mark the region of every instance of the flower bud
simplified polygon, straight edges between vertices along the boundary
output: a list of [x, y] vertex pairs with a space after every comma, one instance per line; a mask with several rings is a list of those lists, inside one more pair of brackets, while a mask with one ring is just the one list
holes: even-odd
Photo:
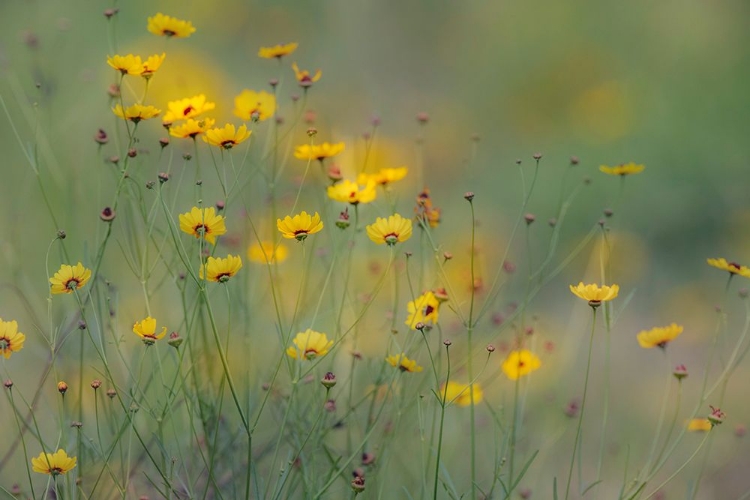
[[64, 395], [68, 389], [68, 385], [64, 381], [60, 381], [57, 385], [57, 389], [60, 394]]
[[96, 390], [100, 387], [101, 387], [102, 382], [98, 379], [94, 379], [90, 384], [93, 389]]
[[332, 372], [327, 372], [321, 380], [321, 384], [327, 389], [329, 389], [335, 386], [337, 382], [335, 374]]
[[167, 343], [171, 346], [175, 348], [178, 348], [182, 343], [184, 339], [180, 336], [178, 332], [171, 332], [170, 334]]
[[688, 376], [688, 372], [686, 367], [682, 364], [678, 365], [677, 365], [673, 371], [673, 376], [679, 381]]

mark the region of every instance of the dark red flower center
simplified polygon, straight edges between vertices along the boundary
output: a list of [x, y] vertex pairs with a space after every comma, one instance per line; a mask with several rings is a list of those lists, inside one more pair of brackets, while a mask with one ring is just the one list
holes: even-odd
[[195, 111], [195, 109], [192, 105], [188, 105], [183, 111], [183, 116], [186, 116], [193, 111]]

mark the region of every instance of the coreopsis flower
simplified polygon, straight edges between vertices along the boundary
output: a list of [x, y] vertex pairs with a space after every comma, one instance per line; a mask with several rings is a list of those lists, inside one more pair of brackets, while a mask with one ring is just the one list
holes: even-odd
[[133, 332], [139, 336], [146, 345], [153, 345], [156, 340], [163, 338], [166, 334], [167, 328], [163, 326], [161, 332], [156, 333], [156, 319], [149, 316], [141, 321], [137, 322], [133, 325]]
[[143, 63], [139, 75], [147, 79], [148, 79], [159, 69], [163, 62], [167, 54], [163, 53], [160, 55], [156, 54], [148, 57]]
[[84, 286], [91, 277], [91, 270], [86, 268], [79, 261], [75, 266], [63, 264], [53, 277], [49, 279], [51, 286], [51, 293], [55, 294], [70, 293]]
[[398, 168], [381, 168], [376, 174], [370, 174], [370, 176], [376, 183], [376, 184], [384, 186], [397, 181], [401, 180], [406, 177], [408, 171], [408, 167], [400, 167]]
[[31, 459], [32, 467], [34, 472], [52, 475], [54, 477], [68, 472], [76, 466], [77, 457], [69, 457], [63, 449], [59, 449], [56, 453], [47, 453], [43, 452], [37, 457]]
[[234, 114], [243, 120], [247, 121], [254, 120], [263, 121], [273, 116], [276, 109], [276, 99], [274, 95], [265, 91], [256, 92], [245, 88], [241, 93], [234, 98]]
[[303, 211], [293, 217], [287, 216], [283, 219], [277, 219], [277, 227], [284, 238], [291, 239], [295, 239], [302, 242], [309, 235], [319, 232], [323, 228], [323, 224], [317, 211], [313, 216]]
[[617, 165], [612, 167], [604, 165], [599, 166], [599, 170], [602, 172], [610, 175], [614, 175], [623, 176], [635, 174], [642, 172], [645, 168], [645, 166], [641, 164], [636, 164], [633, 162], [629, 162], [631, 163]]
[[667, 343], [679, 336], [683, 331], [683, 327], [673, 323], [672, 324], [664, 327], [656, 327], [649, 330], [643, 330], [637, 334], [637, 338], [639, 345], [643, 348], [651, 348], [656, 347], [665, 348]]
[[290, 346], [286, 351], [287, 355], [295, 359], [303, 359], [310, 360], [327, 354], [333, 345], [334, 341], [329, 341], [325, 334], [309, 329], [305, 331], [297, 334], [293, 341], [294, 346]]
[[717, 259], [713, 258], [708, 258], [707, 262], [710, 266], [729, 272], [731, 276], [735, 275], [739, 275], [750, 279], [750, 269], [746, 266], [733, 262], [728, 262], [726, 259], [722, 258]]
[[209, 118], [204, 118], [198, 121], [191, 118], [184, 123], [179, 125], [174, 125], [170, 127], [169, 131], [172, 136], [180, 138], [194, 138], [198, 135], [205, 132], [213, 126], [216, 120]]
[[428, 291], [418, 297], [414, 301], [410, 301], [407, 305], [408, 316], [405, 323], [414, 331], [419, 323], [426, 324], [430, 322], [435, 325], [438, 321], [440, 303], [432, 291]]
[[286, 246], [280, 243], [275, 246], [273, 242], [269, 241], [263, 241], [260, 243], [255, 243], [250, 246], [247, 254], [250, 261], [262, 264], [266, 264], [281, 263], [286, 260], [288, 254], [288, 250]]
[[502, 370], [507, 377], [512, 380], [516, 380], [523, 376], [527, 375], [541, 367], [541, 360], [533, 353], [526, 349], [521, 349], [510, 352], [502, 364]]
[[306, 70], [300, 70], [295, 61], [292, 66], [297, 80], [299, 85], [304, 88], [310, 87], [313, 83], [318, 81], [321, 77], [322, 73], [320, 69], [317, 70], [314, 75]]
[[306, 160], [317, 160], [322, 161], [323, 159], [332, 157], [337, 155], [344, 151], [345, 147], [345, 142], [331, 144], [327, 142], [323, 142], [325, 143], [312, 145], [308, 144], [297, 146], [294, 153], [295, 158]]
[[159, 115], [162, 111], [152, 106], [146, 106], [139, 104], [135, 104], [124, 109], [119, 103], [112, 110], [115, 115], [123, 119], [131, 121], [134, 123], [138, 123], [143, 120], [153, 118]]
[[695, 418], [688, 421], [687, 426], [687, 430], [693, 432], [706, 432], [711, 430], [712, 426], [710, 421], [706, 418]]
[[392, 355], [387, 357], [386, 360], [393, 367], [397, 368], [403, 372], [408, 372], [412, 373], [417, 372], [421, 372], [423, 369], [423, 367], [418, 365], [416, 361], [412, 360], [407, 357], [403, 353], [398, 355]]
[[180, 228], [183, 232], [190, 234], [198, 238], [204, 237], [206, 241], [212, 244], [216, 243], [216, 237], [226, 233], [225, 221], [224, 217], [220, 215], [216, 215], [214, 207], [210, 207], [201, 209], [193, 207], [190, 212], [179, 215]]
[[129, 54], [125, 56], [117, 55], [107, 57], [107, 64], [118, 71], [123, 75], [141, 75], [143, 68], [143, 63], [141, 57], [133, 54]]
[[178, 38], [186, 38], [196, 31], [190, 21], [182, 20], [165, 15], [161, 13], [157, 13], [154, 17], [149, 17], [147, 27], [148, 31], [157, 35]]
[[215, 282], [224, 283], [234, 276], [242, 268], [242, 262], [239, 256], [228, 255], [226, 258], [216, 258], [209, 256], [206, 263], [201, 266], [199, 274], [200, 278]]
[[378, 217], [374, 223], [366, 227], [367, 233], [370, 239], [377, 244], [386, 244], [392, 246], [399, 242], [407, 241], [412, 236], [412, 223], [410, 219], [405, 219], [399, 214], [395, 214], [388, 217], [387, 219]]
[[602, 302], [611, 300], [617, 297], [619, 290], [619, 285], [613, 285], [609, 286], [605, 285], [599, 286], [595, 284], [590, 284], [584, 285], [582, 281], [576, 286], [570, 285], [571, 292], [580, 298], [588, 301], [589, 305], [593, 307], [598, 307]]
[[327, 188], [328, 197], [336, 201], [357, 205], [361, 203], [368, 203], [376, 199], [377, 194], [375, 182], [371, 179], [363, 186], [349, 180], [345, 179], [344, 180]]
[[472, 405], [472, 394], [473, 392], [473, 401], [475, 405], [481, 402], [483, 398], [483, 391], [481, 387], [477, 382], [472, 385], [458, 383], [450, 380], [447, 384], [442, 384], [439, 393], [441, 397], [444, 395], [446, 403], [454, 402], [456, 404], [464, 407]]
[[204, 141], [209, 144], [226, 149], [230, 149], [235, 146], [243, 142], [249, 138], [252, 132], [247, 130], [246, 125], [241, 125], [237, 130], [233, 124], [227, 124], [222, 128], [213, 128], [205, 131], [203, 138]]
[[18, 331], [17, 323], [15, 320], [4, 322], [0, 317], [0, 354], [7, 359], [10, 359], [12, 353], [22, 350], [25, 339], [25, 335]]
[[259, 49], [258, 56], [262, 58], [270, 59], [275, 58], [280, 59], [285, 56], [289, 55], [295, 51], [298, 47], [298, 43], [293, 42], [283, 45], [277, 45], [270, 47], [262, 47]]
[[164, 124], [170, 124], [179, 120], [185, 120], [199, 116], [202, 114], [215, 109], [215, 102], [207, 102], [205, 94], [200, 94], [192, 97], [168, 102], [168, 109], [163, 118]]

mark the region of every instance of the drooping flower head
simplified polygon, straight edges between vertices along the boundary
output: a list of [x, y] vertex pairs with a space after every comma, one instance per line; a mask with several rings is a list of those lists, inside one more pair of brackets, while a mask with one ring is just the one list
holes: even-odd
[[214, 128], [204, 131], [203, 140], [208, 144], [226, 149], [230, 149], [235, 146], [243, 142], [249, 138], [252, 132], [247, 130], [246, 125], [241, 125], [237, 130], [233, 124], [227, 124], [222, 128]]
[[299, 332], [293, 340], [294, 346], [289, 347], [286, 352], [291, 357], [295, 359], [303, 359], [310, 360], [327, 354], [333, 345], [334, 341], [329, 341], [324, 333], [319, 332], [308, 329], [304, 332]]
[[168, 102], [168, 109], [163, 118], [164, 124], [170, 124], [179, 120], [185, 120], [199, 116], [207, 112], [215, 109], [216, 104], [213, 102], [207, 102], [205, 94], [200, 94], [192, 97]]
[[412, 330], [416, 329], [417, 324], [421, 323], [425, 324], [429, 323], [436, 324], [438, 320], [440, 302], [436, 297], [432, 291], [428, 291], [407, 304], [408, 317], [405, 322]]
[[182, 20], [165, 15], [161, 13], [157, 13], [154, 17], [149, 17], [147, 27], [148, 31], [157, 35], [178, 38], [186, 38], [196, 31], [190, 21]]
[[628, 175], [637, 174], [641, 172], [645, 169], [645, 166], [641, 164], [637, 164], [633, 162], [629, 162], [631, 163], [617, 165], [612, 167], [604, 165], [599, 166], [599, 170], [602, 172], [611, 175], [624, 176]]
[[336, 201], [357, 205], [361, 203], [368, 203], [374, 201], [377, 195], [376, 183], [370, 178], [365, 186], [361, 186], [354, 182], [345, 179], [340, 182], [328, 187], [327, 192], [329, 198]]
[[49, 279], [51, 286], [51, 293], [55, 294], [70, 293], [84, 286], [91, 277], [91, 270], [86, 268], [79, 261], [75, 266], [63, 264], [53, 277]]
[[204, 237], [206, 241], [212, 244], [216, 243], [216, 237], [226, 233], [225, 221], [224, 217], [220, 215], [216, 215], [214, 207], [203, 208], [193, 207], [190, 212], [179, 215], [180, 229], [185, 233], [190, 234], [198, 238]]
[[403, 353], [401, 354], [388, 356], [386, 360], [390, 365], [404, 372], [414, 373], [423, 371], [423, 367], [418, 365], [416, 361], [412, 360], [407, 357]]
[[25, 339], [25, 335], [18, 331], [17, 323], [15, 320], [4, 322], [0, 317], [0, 353], [4, 358], [9, 359], [12, 353], [22, 350]]
[[313, 216], [303, 211], [293, 217], [287, 216], [283, 219], [277, 219], [277, 227], [284, 238], [291, 239], [297, 239], [297, 241], [302, 241], [306, 239], [308, 235], [319, 232], [323, 228], [323, 224], [317, 211]]
[[321, 78], [322, 74], [320, 69], [317, 70], [314, 75], [307, 70], [300, 70], [295, 61], [292, 66], [297, 80], [299, 85], [305, 89], [311, 86]]
[[199, 273], [200, 278], [215, 282], [225, 283], [237, 273], [242, 266], [241, 257], [229, 255], [225, 258], [216, 258], [209, 256], [206, 263], [201, 266]]
[[265, 91], [256, 92], [245, 88], [241, 93], [234, 98], [234, 114], [243, 120], [248, 121], [254, 120], [263, 121], [273, 116], [276, 109], [276, 99], [274, 95]]
[[477, 382], [472, 385], [450, 381], [446, 384], [442, 384], [440, 388], [440, 396], [445, 395], [445, 402], [448, 403], [452, 402], [463, 407], [471, 406], [472, 402], [472, 394], [474, 405], [476, 405], [482, 401], [483, 397], [483, 391], [480, 385]]
[[668, 343], [678, 337], [683, 331], [683, 327], [673, 323], [672, 324], [664, 327], [656, 327], [649, 330], [643, 330], [637, 334], [637, 338], [639, 345], [643, 348], [651, 348], [656, 347], [665, 348]]
[[213, 126], [216, 120], [209, 118], [204, 118], [199, 121], [191, 118], [181, 125], [174, 125], [169, 128], [170, 135], [180, 138], [194, 138], [198, 135], [205, 132]]
[[746, 266], [733, 262], [729, 262], [724, 258], [714, 259], [716, 258], [710, 258], [706, 260], [710, 266], [729, 272], [731, 276], [735, 275], [739, 275], [750, 279], [750, 269]]
[[56, 453], [46, 453], [42, 452], [39, 456], [31, 459], [32, 467], [34, 472], [52, 475], [53, 477], [64, 474], [76, 467], [76, 457], [69, 457], [63, 449], [59, 449]]
[[375, 223], [366, 227], [367, 233], [370, 239], [377, 244], [386, 244], [392, 246], [399, 242], [407, 241], [412, 236], [412, 220], [403, 218], [400, 214], [395, 214], [388, 217], [387, 219], [378, 217]]
[[516, 380], [523, 376], [527, 375], [541, 367], [541, 360], [533, 353], [526, 349], [521, 349], [510, 352], [502, 364], [502, 370], [507, 377], [511, 380]]
[[327, 142], [323, 142], [325, 143], [312, 145], [308, 144], [297, 146], [294, 153], [295, 158], [306, 160], [318, 160], [320, 161], [337, 155], [344, 151], [345, 147], [345, 143], [341, 142], [332, 144]]
[[162, 327], [161, 332], [157, 333], [156, 330], [156, 319], [149, 316], [141, 321], [134, 324], [133, 328], [133, 332], [139, 336], [145, 345], [153, 345], [156, 340], [163, 338], [166, 334], [166, 327]]
[[262, 58], [270, 59], [275, 58], [280, 59], [285, 56], [289, 55], [295, 51], [298, 46], [298, 43], [294, 42], [282, 45], [277, 45], [270, 47], [262, 47], [259, 49], [258, 56]]
[[266, 264], [281, 263], [285, 261], [288, 255], [288, 248], [280, 242], [276, 247], [272, 241], [263, 241], [259, 244], [255, 243], [250, 246], [248, 250], [248, 257], [251, 262]]
[[593, 307], [598, 307], [602, 302], [611, 300], [617, 297], [619, 290], [619, 285], [603, 285], [600, 287], [595, 284], [590, 284], [584, 285], [582, 281], [576, 286], [570, 285], [571, 292], [580, 298], [588, 301], [589, 305]]
[[159, 115], [162, 111], [152, 106], [146, 106], [139, 104], [135, 104], [124, 109], [119, 103], [112, 110], [115, 115], [123, 119], [128, 120], [134, 123], [138, 123], [143, 120], [153, 118]]

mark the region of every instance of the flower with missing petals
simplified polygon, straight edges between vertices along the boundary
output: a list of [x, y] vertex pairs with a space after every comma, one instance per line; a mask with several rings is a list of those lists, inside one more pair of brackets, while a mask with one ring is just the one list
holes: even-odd
[[297, 80], [299, 85], [304, 88], [310, 87], [313, 83], [318, 81], [321, 78], [322, 74], [321, 70], [319, 69], [314, 73], [316, 74], [312, 74], [307, 70], [300, 70], [295, 61], [292, 66]]
[[156, 319], [149, 316], [143, 320], [134, 324], [133, 328], [133, 332], [139, 336], [146, 345], [153, 345], [156, 340], [163, 338], [166, 334], [166, 327], [162, 327], [161, 332], [156, 333]]

